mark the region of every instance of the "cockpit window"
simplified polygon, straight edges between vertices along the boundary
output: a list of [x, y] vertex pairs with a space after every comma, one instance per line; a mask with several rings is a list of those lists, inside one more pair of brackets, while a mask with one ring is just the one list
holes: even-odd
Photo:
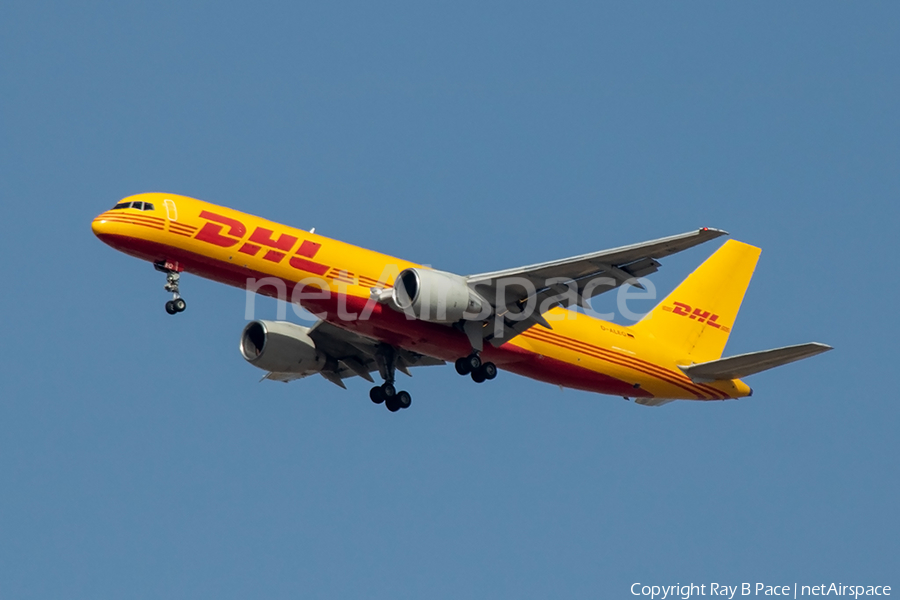
[[152, 203], [142, 202], [122, 202], [115, 205], [112, 210], [116, 210], [125, 209], [131, 208], [144, 211], [150, 211], [154, 210], [154, 206]]

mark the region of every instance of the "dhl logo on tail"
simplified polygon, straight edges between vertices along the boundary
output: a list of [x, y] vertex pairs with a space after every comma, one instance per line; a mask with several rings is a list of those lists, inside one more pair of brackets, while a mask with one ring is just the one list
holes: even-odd
[[717, 322], [720, 315], [711, 313], [700, 308], [692, 308], [690, 305], [680, 302], [675, 301], [672, 306], [661, 306], [662, 310], [678, 315], [685, 316], [692, 320], [695, 319], [700, 323], [705, 323], [714, 328], [720, 329], [725, 332], [730, 332], [730, 328]]

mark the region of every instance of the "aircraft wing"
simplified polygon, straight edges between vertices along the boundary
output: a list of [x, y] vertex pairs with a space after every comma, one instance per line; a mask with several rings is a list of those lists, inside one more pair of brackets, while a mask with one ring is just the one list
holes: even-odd
[[809, 343], [744, 354], [679, 368], [695, 382], [708, 382], [712, 381], [737, 379], [832, 350], [832, 347], [825, 344], [813, 342]]
[[[504, 318], [504, 335], [499, 339], [492, 339], [493, 345], [498, 345], [536, 324], [551, 328], [539, 313], [543, 303], [552, 297], [560, 300], [548, 305], [547, 310], [557, 305], [568, 307], [574, 304], [585, 307], [586, 300], [627, 283], [639, 286], [635, 279], [656, 272], [660, 264], [657, 260], [727, 234], [727, 232], [711, 228], [702, 228], [698, 230], [632, 245], [511, 269], [467, 276], [467, 283], [491, 303], [498, 318]], [[516, 317], [531, 299], [536, 303], [531, 317], [520, 319]]]
[[[378, 348], [384, 345], [378, 341], [341, 328], [321, 320], [313, 325], [308, 334], [315, 343], [317, 348], [327, 356], [326, 367], [318, 373], [329, 381], [345, 389], [343, 379], [359, 376], [373, 383], [372, 372], [379, 372], [385, 367], [378, 357]], [[409, 367], [444, 365], [444, 361], [398, 348], [394, 348], [396, 369], [411, 377]], [[280, 373], [268, 373], [264, 379], [288, 382], [308, 376], [308, 374]]]

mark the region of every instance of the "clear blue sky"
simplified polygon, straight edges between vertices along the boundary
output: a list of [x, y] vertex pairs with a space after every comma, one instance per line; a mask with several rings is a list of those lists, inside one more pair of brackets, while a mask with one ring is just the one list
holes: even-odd
[[[898, 443], [896, 239], [900, 216], [900, 4], [801, 2], [441, 3], [11, 2], [0, 5], [0, 163], [3, 349], [0, 362], [0, 598], [627, 598], [630, 583], [899, 583]], [[263, 382], [237, 352], [245, 299], [241, 291], [186, 276], [187, 313], [171, 319], [163, 310], [162, 278], [149, 266], [107, 248], [91, 235], [90, 220], [121, 197], [145, 190], [187, 194], [462, 274], [511, 267], [713, 225], [764, 251], [726, 352], [731, 354], [814, 340], [835, 345], [832, 353], [750, 378], [755, 397], [727, 403], [678, 403], [651, 410], [614, 398], [560, 389], [508, 374], [479, 387], [447, 367], [421, 371], [403, 385], [415, 396], [413, 409], [394, 415], [370, 403], [362, 380], [342, 391], [319, 377], [287, 385]], [[716, 247], [716, 242], [667, 260], [652, 280], [666, 293]]]

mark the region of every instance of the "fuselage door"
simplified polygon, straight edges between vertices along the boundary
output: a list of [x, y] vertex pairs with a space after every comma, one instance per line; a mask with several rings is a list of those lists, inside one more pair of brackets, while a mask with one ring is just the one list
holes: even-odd
[[174, 201], [170, 199], [165, 199], [164, 202], [168, 219], [168, 220], [173, 222], [177, 221], [177, 208]]

